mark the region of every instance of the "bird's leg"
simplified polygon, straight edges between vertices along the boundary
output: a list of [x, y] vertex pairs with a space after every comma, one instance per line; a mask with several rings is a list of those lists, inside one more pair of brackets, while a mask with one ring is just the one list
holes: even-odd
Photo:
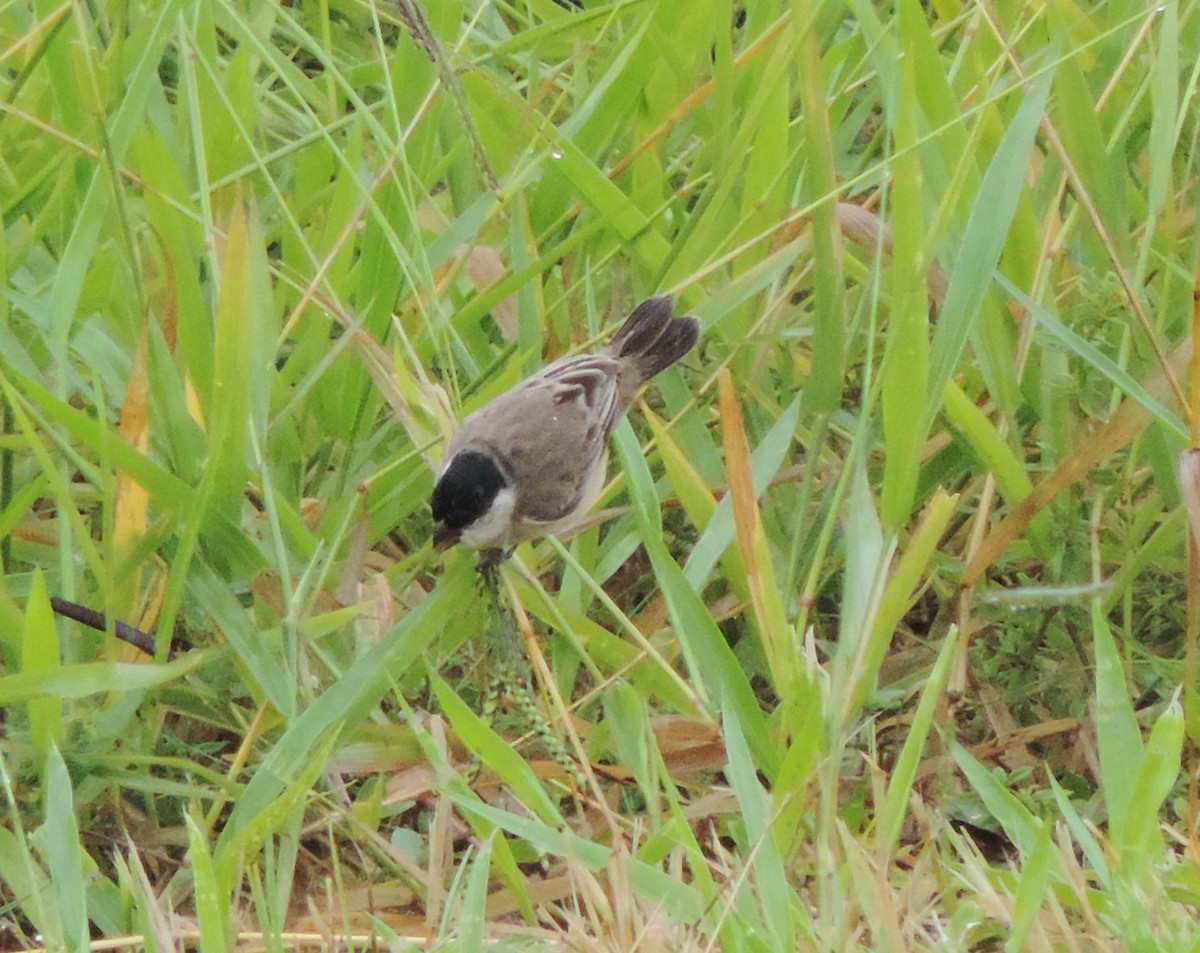
[[496, 573], [500, 564], [510, 556], [514, 550], [511, 548], [506, 550], [501, 548], [489, 548], [481, 551], [475, 568], [482, 576], [496, 580], [498, 586], [498, 577]]

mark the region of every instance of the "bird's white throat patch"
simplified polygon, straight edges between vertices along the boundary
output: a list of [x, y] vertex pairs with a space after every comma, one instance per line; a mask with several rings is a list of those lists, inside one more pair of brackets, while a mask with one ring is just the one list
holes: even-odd
[[462, 542], [476, 549], [509, 549], [509, 537], [512, 525], [512, 515], [516, 500], [515, 492], [509, 487], [504, 487], [497, 493], [491, 506], [484, 515], [462, 530], [461, 537]]

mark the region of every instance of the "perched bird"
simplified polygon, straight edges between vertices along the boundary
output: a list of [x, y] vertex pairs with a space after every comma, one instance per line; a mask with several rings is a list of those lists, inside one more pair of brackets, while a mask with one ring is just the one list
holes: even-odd
[[464, 421], [448, 443], [442, 469], [432, 495], [435, 547], [441, 550], [460, 541], [482, 551], [484, 560], [497, 561], [523, 541], [571, 528], [597, 499], [606, 478], [607, 439], [644, 384], [685, 355], [697, 342], [700, 327], [694, 317], [672, 317], [672, 297], [650, 298], [637, 306], [604, 349], [595, 354], [570, 357], [558, 361], [479, 408]]

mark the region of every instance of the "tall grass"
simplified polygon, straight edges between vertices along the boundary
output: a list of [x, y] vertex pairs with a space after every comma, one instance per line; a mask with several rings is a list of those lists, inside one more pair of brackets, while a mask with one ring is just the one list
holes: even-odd
[[[1198, 950], [1196, 571], [1187, 515], [1200, 417], [1200, 364], [1191, 357], [1197, 275], [1197, 3], [731, 3], [228, 3], [91, 2], [0, 6], [0, 374], [5, 426], [0, 445], [1, 697], [0, 947], [272, 949], [312, 946], [630, 950]], [[540, 710], [582, 775], [572, 778], [512, 708], [486, 718], [491, 623], [466, 551], [431, 552], [428, 498], [441, 442], [458, 418], [558, 354], [591, 347], [643, 296], [665, 292], [703, 322], [702, 344], [684, 366], [665, 372], [616, 434], [602, 515], [577, 537], [522, 546], [503, 574]], [[107, 634], [53, 617], [51, 595], [104, 612]], [[113, 636], [112, 619], [156, 634], [153, 661]]]

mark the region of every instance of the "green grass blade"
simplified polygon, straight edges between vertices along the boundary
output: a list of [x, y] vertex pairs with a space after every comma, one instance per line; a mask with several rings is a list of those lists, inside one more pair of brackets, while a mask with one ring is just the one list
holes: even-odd
[[1185, 732], [1181, 705], [1176, 697], [1154, 723], [1147, 741], [1140, 769], [1132, 779], [1132, 800], [1138, 810], [1129, 812], [1128, 823], [1121, 829], [1113, 829], [1113, 844], [1123, 855], [1122, 866], [1133, 866], [1132, 878], [1135, 882], [1148, 873], [1161, 856], [1164, 845], [1160, 817], [1166, 801], [1180, 779], [1183, 770], [1182, 755]]
[[929, 386], [925, 419], [931, 421], [943, 399], [943, 393], [960, 359], [993, 278], [1013, 217], [1049, 92], [1052, 74], [1048, 71], [1037, 79], [1022, 100], [984, 174], [960, 243], [960, 252], [953, 266], [944, 304], [940, 313], [929, 356]]
[[553, 825], [562, 823], [560, 812], [527, 762], [510, 744], [487, 725], [467, 707], [440, 677], [431, 672], [431, 684], [441, 706], [454, 727], [459, 738], [481, 762], [500, 776], [521, 802], [543, 822]]
[[1055, 857], [1051, 825], [1044, 825], [1041, 830], [1032, 851], [1024, 857], [1015, 893], [1012, 931], [1005, 943], [1006, 953], [1018, 953], [1029, 948], [1028, 937], [1035, 924], [1035, 918], [1055, 877], [1058, 866]]
[[896, 564], [879, 597], [869, 637], [862, 649], [858, 683], [855, 687], [855, 699], [858, 705], [865, 704], [878, 683], [878, 674], [902, 618], [911, 607], [920, 590], [922, 577], [930, 571], [930, 564], [952, 518], [957, 499], [939, 491], [929, 503], [919, 525], [915, 529], [902, 556]]
[[43, 845], [41, 850], [51, 881], [55, 900], [53, 915], [57, 921], [57, 930], [66, 950], [81, 953], [89, 949], [90, 938], [84, 877], [85, 865], [93, 866], [81, 843], [73, 798], [73, 787], [65, 764], [55, 745], [50, 743], [45, 770], [45, 823], [38, 833]]
[[919, 468], [919, 448], [925, 436], [920, 418], [911, 412], [912, 395], [926, 393], [929, 358], [929, 302], [926, 275], [922, 172], [917, 144], [919, 102], [916, 93], [915, 65], [921, 61], [912, 48], [901, 61], [902, 94], [899, 98], [895, 131], [894, 186], [891, 195], [894, 291], [881, 372], [881, 402], [886, 458], [880, 507], [883, 523], [896, 529], [904, 524], [914, 506]]
[[750, 750], [734, 710], [728, 709], [723, 724], [728, 756], [726, 771], [740, 807], [740, 817], [745, 826], [745, 835], [755, 874], [754, 880], [758, 885], [758, 919], [772, 949], [785, 950], [795, 949], [794, 922], [790, 908], [796, 897], [787, 888], [787, 877], [774, 829], [771, 798], [763, 789], [752, 760]]
[[614, 442], [630, 483], [630, 492], [642, 528], [645, 545], [667, 604], [675, 631], [697, 682], [697, 692], [715, 697], [719, 708], [732, 707], [745, 729], [759, 769], [772, 778], [778, 770], [779, 753], [772, 743], [752, 688], [703, 601], [689, 583], [661, 540], [661, 526], [657, 498], [641, 447], [626, 424], [615, 432]]
[[1045, 824], [1038, 818], [984, 766], [957, 742], [952, 742], [950, 748], [954, 760], [984, 804], [1023, 857], [1032, 855], [1041, 841]]
[[913, 789], [913, 784], [933, 722], [959, 642], [957, 627], [952, 625], [944, 640], [921, 694], [908, 736], [905, 740], [888, 785], [885, 799], [878, 812], [876, 823], [880, 851], [888, 855], [894, 850], [899, 839]]
[[1142, 772], [1145, 754], [1136, 717], [1128, 691], [1125, 669], [1099, 599], [1092, 603], [1091, 620], [1095, 666], [1096, 730], [1101, 770], [1104, 778], [1107, 810], [1113, 838], [1119, 843], [1128, 844], [1127, 830], [1133, 816], [1141, 807], [1134, 802], [1135, 781]]
[[[39, 570], [34, 572], [32, 585], [25, 612], [20, 675], [0, 679], [0, 693], [4, 682], [16, 678], [35, 683], [53, 682], [63, 676], [57, 628], [42, 574]], [[46, 766], [51, 749], [63, 740], [63, 707], [61, 698], [50, 694], [29, 695], [26, 704], [35, 761], [39, 766]]]
[[461, 896], [456, 925], [456, 931], [464, 949], [483, 949], [485, 945], [486, 907], [488, 896], [489, 875], [492, 855], [492, 838], [483, 841], [466, 866], [467, 876], [466, 884]]
[[222, 868], [235, 861], [233, 847], [244, 832], [298, 776], [312, 768], [314, 750], [324, 750], [346, 723], [361, 720], [379, 701], [394, 681], [419, 661], [425, 648], [439, 635], [449, 613], [448, 607], [465, 598], [473, 583], [464, 574], [442, 586], [405, 617], [292, 722], [255, 773], [237, 802], [222, 832], [214, 855]]
[[200, 937], [200, 948], [207, 953], [224, 953], [229, 949], [230, 911], [229, 895], [221, 889], [204, 829], [189, 813], [185, 817], [188, 836], [188, 854], [193, 882], [196, 915]]
[[80, 698], [103, 693], [135, 692], [171, 683], [219, 658], [219, 653], [196, 651], [167, 664], [150, 666], [144, 664], [103, 662], [85, 663], [0, 677], [0, 706], [27, 703], [33, 700], [51, 698], [59, 700]]
[[840, 248], [841, 234], [836, 222], [837, 181], [829, 124], [825, 76], [815, 22], [796, 26], [804, 32], [797, 51], [802, 66], [799, 86], [808, 170], [805, 182], [812, 204], [812, 235], [814, 258], [814, 316], [813, 371], [805, 391], [806, 410], [828, 414], [839, 407], [844, 384], [845, 338], [844, 278], [842, 273]]

